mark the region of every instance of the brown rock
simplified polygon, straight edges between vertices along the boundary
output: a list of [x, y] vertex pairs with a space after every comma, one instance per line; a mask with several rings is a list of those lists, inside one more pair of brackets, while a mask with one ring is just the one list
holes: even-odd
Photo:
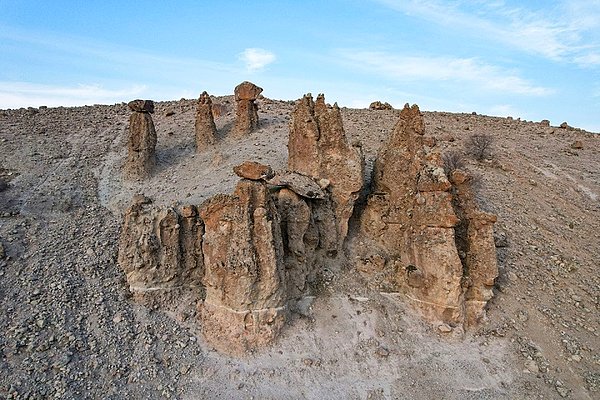
[[577, 140], [573, 142], [570, 147], [573, 149], [583, 149], [583, 145], [582, 141], [578, 140]]
[[369, 105], [369, 109], [374, 110], [392, 110], [393, 108], [390, 104], [386, 102], [382, 103], [381, 101], [374, 101]]
[[328, 196], [319, 183], [315, 182], [314, 179], [299, 173], [285, 171], [277, 173], [273, 178], [269, 180], [269, 184], [276, 186], [282, 186], [288, 188], [300, 196], [311, 199], [324, 199]]
[[265, 183], [243, 179], [238, 184], [233, 195], [217, 195], [201, 206], [200, 213], [205, 224], [205, 233], [203, 241], [203, 250], [205, 271], [206, 300], [200, 305], [201, 327], [206, 340], [225, 352], [241, 352], [268, 343], [275, 338], [283, 326], [286, 319], [287, 311], [285, 288], [285, 268], [283, 262], [283, 243], [281, 237], [279, 216]]
[[213, 103], [212, 105], [211, 112], [212, 110], [213, 119], [215, 120], [219, 118], [228, 112], [228, 108], [225, 104]]
[[200, 96], [198, 101], [195, 122], [195, 135], [196, 151], [202, 151], [212, 146], [216, 143], [216, 139], [217, 131], [213, 116], [212, 103], [211, 98], [205, 90]]
[[245, 81], [235, 88], [236, 114], [236, 121], [234, 129], [234, 136], [241, 137], [253, 131], [257, 128], [259, 123], [258, 114], [258, 107], [255, 101], [263, 89], [250, 82]]
[[[373, 193], [369, 196], [367, 205], [361, 219], [361, 228], [366, 239], [370, 239], [373, 247], [383, 249], [385, 258], [394, 260], [398, 289], [404, 292], [426, 318], [448, 324], [474, 323], [481, 318], [484, 306], [491, 296], [491, 286], [497, 274], [494, 242], [491, 228], [495, 217], [481, 212], [476, 208], [470, 188], [470, 177], [461, 170], [454, 170], [452, 177], [455, 188], [443, 172], [441, 156], [434, 152], [426, 153], [424, 143], [425, 129], [422, 116], [417, 106], [406, 105], [388, 141], [381, 149], [375, 163]], [[464, 261], [459, 256], [459, 249], [467, 255]]]
[[251, 161], [246, 161], [241, 164], [232, 168], [235, 174], [242, 178], [253, 180], [266, 180], [270, 179], [275, 175], [271, 167], [257, 162]]
[[184, 218], [172, 208], [156, 209], [142, 196], [138, 196], [125, 214], [119, 242], [118, 262], [125, 273], [131, 291], [136, 299], [142, 302], [165, 305], [173, 301], [181, 301], [182, 292], [186, 292], [193, 298], [199, 298], [203, 291], [201, 281], [203, 273], [203, 263], [201, 249], [203, 226], [193, 206], [185, 207]]
[[135, 112], [150, 113], [154, 113], [154, 102], [151, 100], [145, 100], [137, 99], [128, 103], [128, 106], [130, 110]]
[[292, 115], [288, 145], [288, 169], [318, 179], [327, 179], [330, 183], [331, 198], [341, 245], [348, 232], [348, 221], [354, 209], [354, 204], [363, 185], [364, 160], [360, 148], [351, 146], [345, 134], [340, 111], [336, 103], [333, 107], [326, 104], [322, 94], [317, 97], [316, 104], [309, 93], [299, 101]]
[[[130, 115], [129, 126], [128, 153], [128, 157], [124, 166], [124, 177], [127, 179], [144, 179], [150, 177], [156, 162], [155, 155], [155, 149], [157, 140], [157, 136], [150, 112], [141, 112], [135, 111]], [[140, 102], [153, 102], [149, 101], [136, 100], [130, 103], [130, 109], [137, 108], [143, 109], [148, 107], [144, 105], [138, 107]], [[132, 103], [138, 104], [134, 107], [131, 106]]]
[[550, 121], [546, 119], [540, 121], [540, 125], [546, 127], [550, 127]]
[[465, 305], [465, 321], [467, 325], [474, 325], [485, 318], [485, 307], [487, 303], [493, 296], [493, 288], [498, 272], [493, 226], [496, 221], [496, 216], [488, 213], [482, 212], [477, 204], [472, 187], [472, 180], [470, 176], [462, 171], [456, 170], [451, 177], [454, 185], [453, 192], [455, 210], [460, 220], [456, 228], [456, 242], [458, 250], [466, 256], [462, 261], [464, 266], [465, 276], [463, 288]]
[[569, 129], [571, 128], [569, 124], [566, 122], [562, 122], [564, 123], [561, 123], [559, 127], [563, 129]]

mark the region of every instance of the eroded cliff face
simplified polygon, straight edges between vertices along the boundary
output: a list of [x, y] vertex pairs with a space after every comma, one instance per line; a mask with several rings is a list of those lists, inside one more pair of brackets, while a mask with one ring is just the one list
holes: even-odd
[[[427, 319], [461, 327], [465, 324], [471, 324], [483, 318], [485, 304], [492, 294], [491, 289], [497, 274], [492, 228], [495, 217], [479, 211], [473, 197], [469, 181], [457, 171], [453, 180], [454, 186], [446, 177], [439, 154], [426, 151], [422, 140], [425, 130], [422, 116], [417, 106], [406, 105], [388, 141], [381, 150], [375, 164], [373, 190], [361, 219], [361, 229], [365, 242], [372, 244], [371, 251], [359, 251], [363, 272], [372, 273], [364, 264], [374, 264], [366, 260], [383, 259], [391, 277], [390, 286], [403, 292], [406, 296]], [[464, 251], [463, 260], [459, 255], [459, 248]]]
[[168, 306], [185, 292], [190, 294], [194, 298], [202, 298], [204, 293], [201, 281], [204, 274], [204, 266], [201, 251], [201, 244], [204, 231], [203, 224], [193, 206], [186, 206], [179, 210], [171, 208], [160, 209], [153, 206], [150, 200], [142, 196], [135, 196], [132, 204], [125, 214], [120, 237], [118, 261], [125, 273], [131, 291], [135, 299], [141, 302], [155, 305], [163, 304]]

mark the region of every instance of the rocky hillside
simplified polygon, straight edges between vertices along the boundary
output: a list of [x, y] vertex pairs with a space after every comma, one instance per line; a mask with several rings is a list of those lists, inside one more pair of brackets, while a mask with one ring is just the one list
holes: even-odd
[[[123, 168], [127, 160], [130, 111], [126, 105], [0, 110], [0, 295], [3, 312], [0, 318], [0, 396], [8, 398], [244, 398], [379, 399], [412, 398], [559, 398], [592, 399], [600, 395], [600, 272], [600, 171], [599, 136], [568, 127], [476, 115], [424, 112], [424, 132], [430, 146], [443, 155], [454, 152], [456, 160], [476, 178], [478, 207], [497, 216], [494, 233], [499, 273], [485, 321], [465, 332], [424, 320], [403, 294], [389, 289], [384, 278], [361, 272], [351, 247], [344, 249], [350, 257], [321, 271], [313, 297], [298, 306], [274, 342], [241, 355], [226, 355], [202, 336], [195, 310], [186, 306], [187, 297], [168, 309], [136, 302], [117, 258], [123, 217], [135, 194], [142, 193], [160, 207], [199, 205], [218, 194], [232, 193], [239, 179], [232, 168], [250, 159], [283, 171], [288, 165], [287, 143], [294, 102], [258, 99], [259, 128], [244, 136], [237, 134], [235, 98], [231, 96], [213, 98], [216, 133], [215, 145], [196, 153], [196, 99], [157, 103], [152, 117], [156, 135], [156, 156], [152, 175], [146, 179], [124, 179]], [[365, 178], [369, 184], [379, 149], [387, 142], [401, 111], [341, 109], [342, 124], [351, 143], [361, 146], [366, 161]], [[493, 138], [491, 151], [478, 160], [466, 150], [473, 134]], [[367, 206], [366, 189], [357, 200], [356, 211], [348, 224], [349, 242], [353, 247], [361, 225], [359, 214]], [[255, 124], [250, 108], [247, 124]]]

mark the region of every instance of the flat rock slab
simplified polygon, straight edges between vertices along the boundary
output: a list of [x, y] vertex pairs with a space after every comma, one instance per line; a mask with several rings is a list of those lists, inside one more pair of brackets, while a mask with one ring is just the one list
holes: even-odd
[[315, 180], [307, 176], [293, 172], [279, 172], [272, 179], [267, 182], [270, 184], [276, 186], [280, 186], [288, 188], [300, 196], [311, 199], [326, 199], [326, 194]]

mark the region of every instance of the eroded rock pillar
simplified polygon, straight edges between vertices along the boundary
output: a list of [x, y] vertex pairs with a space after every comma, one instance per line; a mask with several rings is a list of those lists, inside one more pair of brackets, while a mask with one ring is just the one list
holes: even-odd
[[234, 91], [236, 104], [236, 120], [233, 132], [236, 137], [241, 137], [257, 129], [259, 124], [258, 113], [258, 107], [255, 101], [263, 90], [263, 89], [250, 82], [246, 81], [236, 87]]
[[150, 100], [134, 100], [127, 104], [132, 112], [129, 122], [128, 155], [124, 168], [124, 177], [127, 179], [145, 179], [151, 176], [154, 167], [156, 162], [155, 153], [155, 149], [157, 141], [157, 137], [153, 121], [150, 114], [154, 112], [154, 103]]
[[216, 142], [217, 129], [214, 121], [211, 98], [205, 90], [199, 97], [197, 108], [195, 123], [195, 135], [196, 151], [201, 152], [214, 145]]
[[207, 340], [216, 347], [229, 352], [242, 352], [268, 343], [276, 337], [283, 326], [287, 315], [285, 280], [284, 254], [278, 213], [265, 182], [244, 179], [239, 182], [233, 195], [217, 195], [201, 206], [200, 213], [205, 225], [203, 248], [205, 271], [206, 300], [200, 306], [202, 330]]

